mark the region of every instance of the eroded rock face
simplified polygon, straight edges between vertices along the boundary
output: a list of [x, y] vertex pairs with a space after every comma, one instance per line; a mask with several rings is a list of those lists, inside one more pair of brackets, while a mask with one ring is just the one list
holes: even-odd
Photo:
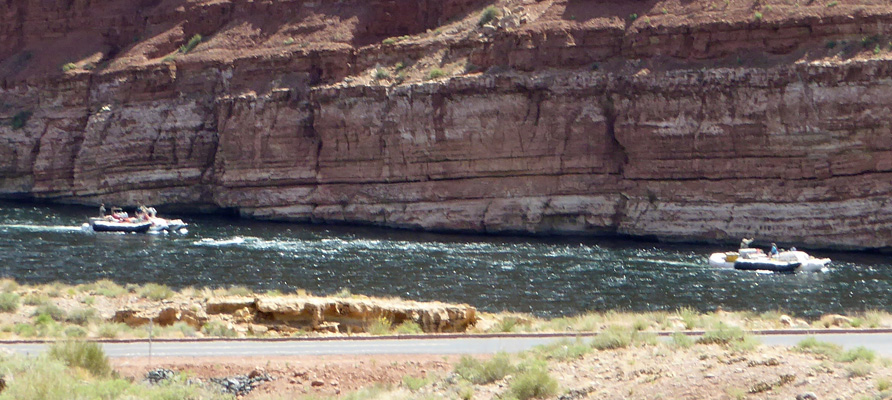
[[114, 322], [124, 323], [132, 327], [147, 325], [150, 321], [154, 324], [161, 326], [168, 326], [178, 322], [184, 322], [196, 329], [200, 329], [208, 320], [208, 316], [204, 309], [200, 305], [193, 303], [165, 303], [161, 304], [147, 304], [136, 307], [122, 309], [115, 312], [111, 320]]
[[[365, 46], [388, 36], [421, 33], [480, 5], [472, 1], [354, 3], [194, 2], [173, 9], [165, 2], [116, 2], [103, 10], [124, 15], [137, 8], [148, 16], [148, 26], [133, 18], [105, 19], [114, 35], [85, 26], [98, 8], [77, 0], [67, 14], [48, 5], [15, 0], [0, 5], [0, 13], [15, 22], [0, 28], [0, 147], [0, 196], [32, 197], [82, 203], [146, 204], [238, 209], [245, 216], [275, 220], [366, 223], [412, 229], [486, 232], [620, 234], [675, 240], [737, 241], [741, 237], [824, 248], [892, 248], [892, 121], [889, 117], [892, 62], [885, 57], [837, 62], [790, 62], [791, 56], [834, 41], [886, 35], [892, 13], [884, 7], [863, 7], [852, 17], [844, 4], [823, 19], [799, 15], [753, 22], [751, 10], [719, 23], [654, 15], [630, 24], [609, 16], [634, 5], [604, 2], [589, 6], [563, 1], [509, 3], [488, 35], [447, 33], [449, 40]], [[351, 83], [353, 78], [380, 63], [402, 61], [437, 52], [463, 58], [489, 73], [458, 76], [445, 80], [387, 85]], [[48, 63], [57, 51], [24, 56], [62, 33], [104, 46], [121, 51], [104, 69], [61, 73], [55, 60], [52, 71], [20, 68], [23, 63]], [[239, 22], [260, 14], [272, 16], [257, 25], [261, 31], [278, 33], [292, 22], [289, 39], [313, 44], [276, 47], [261, 34], [241, 32]], [[210, 38], [204, 50], [160, 61], [195, 32]], [[708, 66], [734, 54], [765, 60], [757, 66]], [[353, 37], [316, 46], [320, 35], [340, 36], [347, 31]], [[131, 45], [121, 42], [133, 31], [147, 36]], [[31, 111], [24, 126], [13, 127], [13, 118]], [[339, 17], [342, 25], [318, 23], [325, 18]]]
[[198, 329], [211, 320], [224, 321], [234, 328], [259, 334], [275, 329], [280, 332], [290, 333], [299, 330], [357, 333], [366, 331], [370, 324], [379, 321], [386, 321], [393, 326], [412, 321], [419, 325], [423, 331], [428, 333], [463, 332], [477, 322], [476, 308], [464, 304], [426, 303], [400, 300], [358, 299], [341, 299], [306, 297], [226, 297], [209, 299], [203, 306], [191, 303], [172, 303], [152, 304], [118, 310], [111, 321], [125, 323], [131, 326], [140, 326], [151, 322], [165, 327], [181, 320]]

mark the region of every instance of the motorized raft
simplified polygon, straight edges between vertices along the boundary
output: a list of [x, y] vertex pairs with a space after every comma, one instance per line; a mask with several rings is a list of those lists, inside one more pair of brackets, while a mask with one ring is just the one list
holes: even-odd
[[775, 255], [769, 255], [757, 248], [744, 248], [734, 252], [713, 253], [709, 258], [709, 263], [712, 267], [731, 269], [756, 271], [784, 272], [788, 273], [797, 272], [816, 272], [821, 271], [832, 261], [828, 258], [815, 258], [802, 251], [782, 251]]
[[89, 219], [89, 227], [96, 232], [148, 233], [187, 233], [186, 226], [188, 225], [180, 219], [166, 219], [157, 217], [154, 209], [141, 207], [141, 209], [137, 211], [136, 216], [132, 217], [127, 213], [117, 208], [113, 209], [111, 214], [100, 217], [94, 217]]

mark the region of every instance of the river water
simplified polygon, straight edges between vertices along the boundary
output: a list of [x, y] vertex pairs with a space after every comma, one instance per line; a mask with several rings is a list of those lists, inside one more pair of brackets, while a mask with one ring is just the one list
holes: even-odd
[[184, 235], [99, 234], [81, 228], [87, 217], [97, 212], [93, 208], [0, 202], [0, 277], [13, 278], [22, 283], [62, 282], [73, 284], [108, 278], [121, 284], [158, 282], [175, 288], [240, 285], [259, 291], [303, 289], [322, 296], [346, 289], [358, 294], [468, 303], [484, 311], [519, 311], [549, 317], [574, 315], [587, 311], [623, 310], [627, 311], [670, 310], [687, 307], [709, 312], [720, 306], [727, 310], [785, 310], [802, 317], [815, 317], [827, 312], [849, 312], [875, 309], [892, 311], [892, 261], [888, 255], [853, 253], [815, 253], [835, 260], [827, 273], [769, 274], [709, 268], [706, 258], [718, 248], [699, 245], [682, 245], [588, 237], [542, 238], [446, 235], [360, 227], [343, 227], [263, 222], [216, 216], [186, 216], [190, 231]]

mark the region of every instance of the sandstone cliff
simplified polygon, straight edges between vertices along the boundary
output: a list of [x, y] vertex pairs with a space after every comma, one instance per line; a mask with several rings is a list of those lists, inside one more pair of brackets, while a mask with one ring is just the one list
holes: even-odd
[[[250, 217], [297, 221], [364, 223], [413, 229], [488, 232], [618, 234], [674, 240], [735, 241], [750, 235], [780, 243], [829, 248], [892, 248], [892, 98], [885, 95], [892, 87], [892, 8], [881, 1], [657, 1], [506, 0], [495, 3], [468, 0], [408, 1], [86, 0], [49, 3], [8, 0], [0, 4], [0, 74], [0, 195], [80, 203], [150, 204], [208, 209], [231, 208]], [[198, 33], [204, 40], [190, 52], [177, 50]], [[480, 25], [483, 9], [494, 3], [497, 16]]]

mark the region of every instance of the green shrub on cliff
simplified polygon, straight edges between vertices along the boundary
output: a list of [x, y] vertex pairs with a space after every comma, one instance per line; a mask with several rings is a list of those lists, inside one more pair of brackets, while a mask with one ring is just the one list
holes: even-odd
[[440, 78], [446, 76], [446, 73], [442, 70], [438, 68], [434, 68], [429, 72], [428, 77], [429, 80], [432, 80]]
[[77, 65], [73, 63], [66, 63], [61, 68], [63, 72], [67, 72], [72, 70], [77, 69]]
[[13, 116], [12, 120], [11, 120], [10, 124], [14, 131], [23, 128], [33, 113], [29, 111], [21, 111]]
[[494, 6], [489, 6], [484, 9], [478, 22], [478, 26], [482, 26], [495, 20], [499, 15], [498, 9]]
[[179, 48], [179, 51], [184, 54], [186, 54], [195, 48], [199, 44], [200, 44], [203, 38], [200, 34], [196, 34], [185, 44]]
[[4, 312], [8, 313], [17, 311], [19, 307], [20, 303], [20, 298], [18, 294], [12, 293], [0, 293], [0, 312]]

